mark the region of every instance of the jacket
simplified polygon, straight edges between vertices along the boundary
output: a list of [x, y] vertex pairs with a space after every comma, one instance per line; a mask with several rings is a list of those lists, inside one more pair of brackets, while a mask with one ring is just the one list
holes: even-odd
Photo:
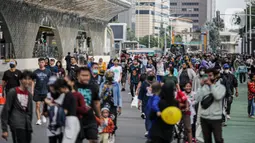
[[[194, 70], [190, 68], [187, 68], [187, 72], [190, 80], [193, 81], [193, 80], [196, 76], [196, 74]], [[179, 72], [178, 77], [179, 83], [180, 81], [180, 76], [183, 71], [183, 70], [182, 68]]]
[[23, 110], [21, 105], [19, 101], [18, 100], [17, 95], [16, 88], [12, 88], [8, 93], [6, 97], [6, 102], [3, 108], [1, 115], [1, 121], [3, 133], [8, 131], [8, 126], [9, 124], [10, 128], [19, 129], [25, 129], [29, 131], [32, 131], [32, 121], [33, 109], [32, 96], [29, 92], [28, 98], [28, 102], [27, 109], [26, 111]]
[[141, 86], [140, 89], [138, 97], [138, 99], [142, 101], [142, 112], [145, 112], [146, 110], [146, 108], [148, 101], [152, 96], [153, 95], [149, 96], [149, 94], [147, 92], [147, 88], [151, 85], [147, 82], [149, 81], [144, 81]]
[[158, 106], [159, 100], [160, 102], [160, 97], [156, 95], [155, 95], [151, 97], [148, 101], [146, 108], [146, 115], [149, 115], [154, 112], [154, 113], [159, 112], [160, 112], [160, 110]]
[[222, 119], [223, 108], [222, 103], [223, 105], [223, 98], [225, 95], [226, 90], [225, 86], [221, 84], [221, 80], [218, 80], [216, 83], [210, 86], [206, 85], [201, 86], [198, 90], [196, 95], [195, 99], [197, 102], [201, 102], [205, 96], [209, 95], [211, 92], [212, 96], [213, 94], [214, 100], [211, 106], [206, 109], [201, 108], [201, 117], [205, 119], [216, 120]]
[[[120, 93], [120, 87], [118, 83], [114, 81], [113, 82], [112, 84], [113, 88], [113, 92], [114, 106], [118, 107], [122, 107], [122, 97]], [[107, 83], [106, 82], [105, 80], [100, 86], [99, 93], [99, 95], [101, 95], [103, 87], [105, 86], [103, 85]]]

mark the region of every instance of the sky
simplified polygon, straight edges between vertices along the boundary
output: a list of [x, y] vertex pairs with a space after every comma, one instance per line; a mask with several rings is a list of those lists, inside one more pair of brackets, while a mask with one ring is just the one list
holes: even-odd
[[245, 8], [245, 0], [216, 0], [216, 10], [220, 10], [221, 13], [225, 13], [225, 10], [229, 8]]

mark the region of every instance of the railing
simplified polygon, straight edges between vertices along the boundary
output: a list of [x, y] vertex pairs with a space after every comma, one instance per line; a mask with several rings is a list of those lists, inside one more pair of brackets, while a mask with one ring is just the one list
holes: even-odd
[[16, 58], [15, 53], [13, 46], [13, 44], [11, 43], [0, 43], [0, 59], [9, 59]]

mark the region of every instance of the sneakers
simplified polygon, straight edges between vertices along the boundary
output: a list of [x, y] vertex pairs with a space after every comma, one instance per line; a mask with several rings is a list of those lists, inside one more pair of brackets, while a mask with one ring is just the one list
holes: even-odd
[[144, 113], [142, 113], [141, 116], [142, 119], [146, 119], [146, 117]]
[[40, 119], [38, 121], [37, 119], [36, 125], [42, 125], [42, 123]]
[[249, 114], [249, 118], [253, 118], [254, 120], [255, 116], [252, 115], [251, 117]]
[[147, 139], [148, 136], [148, 131], [146, 131], [144, 135]]
[[130, 95], [131, 95], [131, 92], [127, 93]]
[[230, 115], [227, 115], [227, 119], [230, 120], [231, 119]]
[[46, 123], [47, 121], [46, 117], [42, 115], [41, 118], [43, 123]]
[[222, 127], [226, 127], [227, 126], [226, 122], [223, 122], [222, 125]]

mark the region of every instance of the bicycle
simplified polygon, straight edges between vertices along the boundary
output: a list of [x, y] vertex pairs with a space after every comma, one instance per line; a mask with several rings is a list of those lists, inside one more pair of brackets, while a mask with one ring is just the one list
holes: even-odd
[[175, 125], [174, 124], [174, 128], [173, 133], [174, 131], [173, 135], [174, 134], [173, 138], [175, 138], [172, 140], [177, 140], [177, 143], [186, 143], [187, 139], [187, 137], [185, 131], [184, 121], [182, 119], [180, 122]]

